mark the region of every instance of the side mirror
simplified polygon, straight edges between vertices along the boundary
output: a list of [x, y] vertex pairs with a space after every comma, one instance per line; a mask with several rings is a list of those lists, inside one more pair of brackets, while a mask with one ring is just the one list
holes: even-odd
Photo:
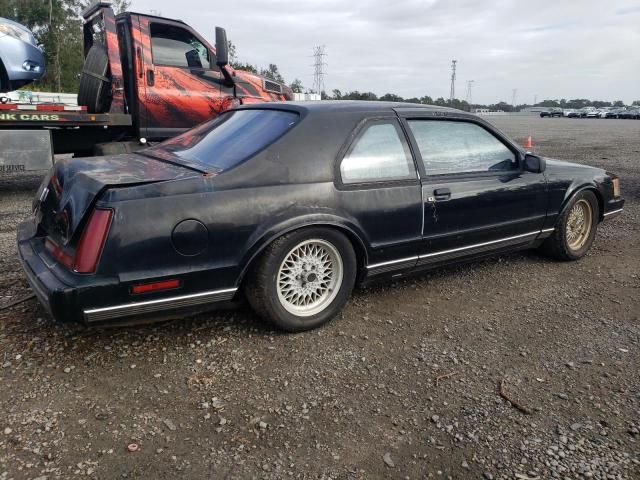
[[221, 27], [215, 27], [216, 39], [216, 64], [220, 69], [221, 72], [224, 77], [225, 85], [229, 87], [234, 86], [234, 79], [229, 67], [228, 43], [225, 29]]
[[216, 41], [216, 65], [220, 67], [229, 64], [228, 53], [228, 45], [226, 33], [225, 29], [221, 27], [215, 27]]
[[527, 153], [524, 158], [524, 170], [529, 172], [536, 173], [541, 173], [545, 171], [546, 167], [546, 163], [544, 158], [531, 154]]

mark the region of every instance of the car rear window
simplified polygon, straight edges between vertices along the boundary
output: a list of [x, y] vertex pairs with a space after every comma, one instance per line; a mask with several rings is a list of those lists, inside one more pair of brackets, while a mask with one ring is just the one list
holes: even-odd
[[229, 169], [248, 159], [280, 137], [298, 121], [299, 117], [297, 113], [287, 111], [250, 109], [252, 110], [237, 110], [223, 113], [213, 120], [203, 124], [147, 150], [149, 154], [166, 158], [166, 154], [170, 154], [173, 159], [177, 157], [189, 162], [193, 162], [210, 167], [220, 171]]

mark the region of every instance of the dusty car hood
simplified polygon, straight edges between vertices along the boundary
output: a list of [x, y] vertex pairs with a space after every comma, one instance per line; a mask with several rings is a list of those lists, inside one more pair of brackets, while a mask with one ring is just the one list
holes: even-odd
[[544, 157], [546, 165], [548, 169], [554, 172], [561, 172], [565, 171], [568, 172], [576, 170], [579, 170], [583, 172], [589, 171], [596, 172], [605, 172], [601, 168], [591, 166], [552, 158]]

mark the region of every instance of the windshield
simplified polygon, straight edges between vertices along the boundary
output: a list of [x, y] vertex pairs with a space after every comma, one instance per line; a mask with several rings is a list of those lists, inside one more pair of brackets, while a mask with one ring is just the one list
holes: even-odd
[[294, 125], [298, 119], [298, 114], [293, 112], [276, 110], [264, 110], [252, 109], [226, 112], [214, 119], [145, 151], [145, 153], [169, 160], [182, 159], [189, 163], [193, 162], [210, 167], [218, 171], [223, 171], [231, 168], [251, 157], [264, 148], [272, 143]]

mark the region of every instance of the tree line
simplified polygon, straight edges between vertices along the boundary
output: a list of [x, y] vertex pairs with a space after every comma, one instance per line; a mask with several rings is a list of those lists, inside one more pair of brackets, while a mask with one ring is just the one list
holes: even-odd
[[[491, 104], [469, 104], [467, 101], [455, 98], [453, 100], [440, 97], [434, 99], [428, 96], [406, 98], [390, 92], [378, 97], [374, 92], [362, 92], [358, 90], [343, 93], [338, 89], [334, 89], [331, 95], [321, 91], [321, 99], [326, 100], [353, 100], [402, 102], [444, 106], [469, 111], [473, 109], [480, 109], [499, 110], [507, 112], [518, 111], [524, 108], [535, 107], [557, 107], [565, 109], [578, 109], [589, 106], [598, 108], [607, 107], [625, 107], [623, 100], [609, 101], [582, 99], [573, 99], [569, 100], [563, 99], [549, 99], [533, 104], [523, 104], [513, 105], [503, 101]], [[300, 80], [296, 79], [290, 85], [294, 92], [299, 93], [305, 91]], [[640, 100], [635, 100], [631, 105], [640, 106]], [[308, 89], [306, 93], [317, 93]]]

